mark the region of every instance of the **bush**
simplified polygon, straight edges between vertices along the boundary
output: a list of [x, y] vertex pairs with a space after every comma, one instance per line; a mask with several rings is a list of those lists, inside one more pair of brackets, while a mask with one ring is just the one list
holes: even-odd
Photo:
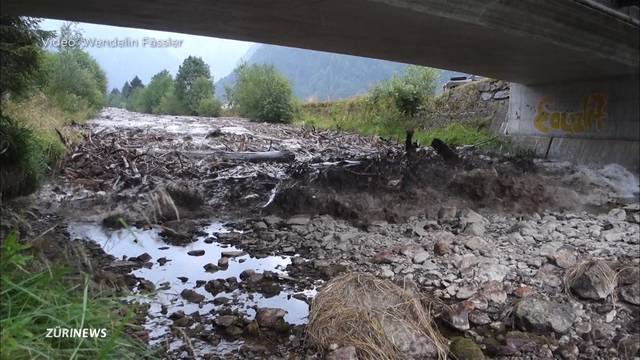
[[196, 112], [199, 116], [214, 117], [220, 116], [221, 110], [221, 104], [216, 99], [212, 98], [206, 98], [201, 100], [197, 107]]
[[11, 198], [16, 196], [23, 195], [33, 192], [42, 178], [46, 168], [45, 158], [36, 138], [33, 131], [19, 124], [3, 114], [0, 117], [0, 192], [3, 198]]
[[228, 102], [241, 116], [268, 122], [289, 122], [293, 117], [296, 111], [296, 107], [291, 88], [286, 78], [279, 74], [273, 65], [259, 64], [246, 65], [242, 64], [235, 70], [236, 80], [234, 85], [225, 89]]
[[79, 49], [68, 49], [55, 53], [47, 54], [45, 64], [46, 77], [44, 87], [45, 93], [52, 99], [64, 110], [70, 112], [76, 112], [81, 111], [85, 108], [89, 109], [93, 114], [105, 105], [106, 97], [106, 78], [104, 73], [93, 58], [85, 52]]

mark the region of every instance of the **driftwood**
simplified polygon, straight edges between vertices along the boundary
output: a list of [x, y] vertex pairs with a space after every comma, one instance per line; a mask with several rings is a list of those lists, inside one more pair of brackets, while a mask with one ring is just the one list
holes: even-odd
[[456, 152], [452, 149], [444, 142], [440, 139], [434, 138], [432, 141], [431, 145], [440, 156], [444, 159], [446, 163], [453, 164], [459, 163], [460, 159]]
[[292, 152], [288, 151], [267, 151], [263, 152], [226, 152], [216, 153], [215, 156], [225, 160], [243, 161], [250, 162], [291, 162], [295, 160], [295, 156]]

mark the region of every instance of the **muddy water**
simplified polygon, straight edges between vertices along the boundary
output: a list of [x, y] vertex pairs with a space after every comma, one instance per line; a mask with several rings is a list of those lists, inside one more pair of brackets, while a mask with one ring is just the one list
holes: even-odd
[[[72, 239], [88, 239], [96, 242], [108, 253], [119, 259], [125, 256], [132, 258], [147, 252], [151, 257], [152, 267], [133, 270], [132, 274], [155, 283], [156, 291], [151, 294], [142, 294], [137, 292], [129, 299], [150, 304], [147, 321], [145, 327], [149, 330], [151, 343], [155, 344], [167, 340], [172, 321], [167, 316], [181, 309], [186, 314], [197, 312], [205, 319], [214, 317], [215, 311], [225, 305], [213, 305], [213, 299], [222, 297], [233, 299], [233, 308], [244, 314], [250, 319], [255, 317], [255, 307], [272, 307], [286, 309], [285, 321], [291, 324], [302, 324], [307, 322], [308, 304], [291, 296], [295, 293], [284, 288], [279, 294], [269, 298], [257, 293], [248, 293], [241, 289], [228, 293], [223, 292], [214, 296], [202, 287], [196, 288], [196, 280], [205, 281], [235, 277], [240, 281], [239, 276], [242, 271], [251, 269], [257, 272], [271, 271], [286, 277], [285, 267], [292, 262], [289, 256], [270, 256], [262, 258], [253, 257], [249, 254], [230, 258], [228, 268], [219, 270], [213, 273], [205, 271], [204, 266], [209, 263], [217, 264], [223, 251], [240, 251], [241, 249], [216, 242], [206, 243], [205, 239], [211, 240], [218, 233], [230, 231], [221, 223], [215, 221], [202, 230], [207, 234], [197, 237], [196, 241], [185, 246], [176, 246], [165, 243], [159, 234], [160, 230], [156, 228], [146, 229], [133, 228], [117, 230], [109, 230], [97, 223], [75, 223], [68, 226]], [[199, 304], [188, 302], [179, 295], [183, 289], [191, 289], [205, 296], [205, 301]], [[215, 347], [215, 351], [221, 353], [236, 349], [242, 341], [223, 341]], [[205, 254], [201, 256], [192, 256], [187, 253], [194, 250], [204, 250]], [[303, 291], [306, 296], [314, 296], [314, 289]], [[157, 262], [160, 257], [171, 260], [162, 265]], [[170, 348], [178, 346], [180, 341], [170, 341]], [[200, 344], [203, 351], [214, 350], [204, 344]], [[187, 277], [185, 281], [177, 277]], [[162, 312], [163, 306], [168, 311]], [[213, 325], [204, 325], [209, 328]]]

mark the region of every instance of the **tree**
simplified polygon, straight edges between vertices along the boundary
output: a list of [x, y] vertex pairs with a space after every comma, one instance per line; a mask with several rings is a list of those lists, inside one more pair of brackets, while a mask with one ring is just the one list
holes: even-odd
[[123, 107], [123, 100], [122, 95], [119, 89], [115, 88], [113, 88], [110, 93], [107, 100], [107, 105], [111, 107], [116, 107], [120, 108]]
[[159, 107], [162, 97], [170, 91], [173, 85], [173, 80], [171, 74], [167, 70], [163, 70], [152, 77], [150, 82], [144, 92], [144, 100], [146, 112], [151, 113], [158, 113]]
[[408, 66], [403, 73], [381, 82], [371, 91], [368, 101], [375, 109], [374, 113], [387, 117], [384, 121], [390, 121], [402, 125], [406, 132], [405, 147], [408, 154], [412, 153], [415, 148], [412, 140], [415, 129], [418, 125], [418, 114], [422, 112], [431, 114], [438, 74], [435, 69], [416, 66]]
[[229, 105], [235, 109], [243, 116], [269, 122], [287, 122], [291, 120], [295, 112], [296, 107], [291, 88], [286, 78], [279, 74], [273, 65], [261, 64], [242, 64], [234, 71], [236, 75], [236, 81], [234, 85], [225, 89], [226, 95]]
[[[204, 78], [209, 80], [213, 84], [213, 79], [210, 74], [209, 66], [200, 57], [188, 56], [180, 66], [175, 81], [175, 93], [178, 99], [189, 109], [195, 113], [195, 110], [198, 105], [199, 97], [194, 93], [194, 83], [200, 78]], [[211, 87], [213, 93], [213, 85]]]
[[189, 103], [194, 104], [194, 108], [191, 109], [199, 116], [208, 116], [213, 117], [218, 116], [221, 110], [221, 105], [214, 97], [214, 85], [211, 79], [201, 76], [193, 82]]
[[129, 82], [127, 81], [126, 80], [121, 90], [121, 94], [124, 100], [128, 99], [131, 93], [131, 86]]
[[130, 85], [132, 89], [132, 90], [138, 88], [144, 88], [144, 85], [137, 75], [131, 80]]
[[40, 30], [38, 26], [40, 21], [32, 18], [0, 16], [0, 58], [2, 59], [0, 67], [0, 97], [9, 93], [16, 96], [24, 95], [34, 86], [39, 77], [44, 55], [42, 48], [46, 40], [53, 36], [53, 32]]

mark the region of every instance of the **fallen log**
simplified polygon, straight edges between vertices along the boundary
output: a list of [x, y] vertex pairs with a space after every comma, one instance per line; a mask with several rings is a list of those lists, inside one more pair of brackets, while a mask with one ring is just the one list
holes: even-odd
[[225, 160], [241, 161], [252, 162], [291, 162], [295, 160], [295, 156], [292, 152], [288, 151], [267, 151], [263, 152], [224, 152], [214, 153], [213, 155]]

